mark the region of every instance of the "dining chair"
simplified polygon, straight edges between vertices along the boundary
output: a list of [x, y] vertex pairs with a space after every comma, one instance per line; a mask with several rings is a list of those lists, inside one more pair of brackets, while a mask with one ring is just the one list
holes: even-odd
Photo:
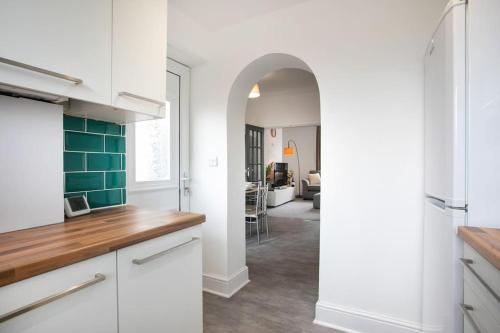
[[263, 225], [265, 221], [266, 229], [266, 233], [268, 240], [269, 238], [269, 228], [268, 221], [267, 208], [267, 204], [268, 188], [269, 187], [265, 186], [259, 189], [260, 201], [260, 208], [258, 214], [260, 216], [260, 220], [262, 225], [262, 229], [263, 229]]
[[258, 244], [260, 244], [260, 238], [259, 221], [261, 209], [262, 209], [261, 204], [261, 190], [260, 183], [256, 185], [255, 190], [246, 193], [245, 220], [248, 225], [249, 223], [249, 232], [251, 238], [252, 232], [252, 224], [256, 225], [257, 232], [257, 236]]

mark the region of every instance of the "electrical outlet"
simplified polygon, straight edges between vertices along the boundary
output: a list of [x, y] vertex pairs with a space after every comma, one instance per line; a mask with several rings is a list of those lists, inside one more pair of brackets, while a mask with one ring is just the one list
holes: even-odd
[[214, 158], [209, 158], [209, 167], [217, 167], [218, 165], [218, 158], [216, 157], [212, 157]]

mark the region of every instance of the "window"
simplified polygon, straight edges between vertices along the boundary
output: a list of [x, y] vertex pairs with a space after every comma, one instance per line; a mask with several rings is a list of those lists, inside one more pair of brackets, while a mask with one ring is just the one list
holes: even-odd
[[170, 181], [170, 114], [168, 106], [166, 119], [146, 121], [136, 123], [135, 128], [135, 176], [136, 182], [163, 181]]
[[177, 180], [174, 168], [172, 164], [172, 159], [175, 155], [174, 143], [175, 131], [172, 126], [172, 121], [171, 106], [170, 102], [166, 101], [166, 115], [164, 119], [141, 121], [131, 124], [128, 128], [130, 132], [126, 134], [132, 149], [129, 150], [130, 156], [128, 168], [130, 187], [131, 191], [138, 190], [145, 190], [170, 187], [174, 185]]

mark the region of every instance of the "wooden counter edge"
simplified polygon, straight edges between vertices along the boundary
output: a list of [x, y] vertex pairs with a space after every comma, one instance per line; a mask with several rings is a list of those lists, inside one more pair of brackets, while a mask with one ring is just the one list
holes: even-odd
[[[458, 228], [458, 234], [460, 238], [473, 248], [481, 255], [490, 263], [500, 271], [500, 239], [496, 238], [492, 235], [485, 232], [483, 229], [490, 229], [495, 230], [492, 228], [488, 228], [470, 227], [462, 226]], [[497, 244], [497, 247], [493, 246], [493, 243]]]
[[24, 265], [15, 267], [10, 267], [0, 272], [0, 287], [14, 283], [45, 273], [105, 254], [139, 243], [198, 225], [206, 222], [206, 216], [203, 214], [193, 214], [192, 218], [186, 221], [163, 225], [131, 234], [123, 238], [110, 240], [109, 242], [93, 244], [89, 246], [83, 247], [77, 250], [41, 260]]

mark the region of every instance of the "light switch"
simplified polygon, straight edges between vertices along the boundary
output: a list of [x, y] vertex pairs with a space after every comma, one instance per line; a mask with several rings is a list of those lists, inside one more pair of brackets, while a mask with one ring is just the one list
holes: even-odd
[[209, 167], [217, 167], [218, 165], [218, 158], [216, 157], [212, 157], [214, 158], [209, 158]]

